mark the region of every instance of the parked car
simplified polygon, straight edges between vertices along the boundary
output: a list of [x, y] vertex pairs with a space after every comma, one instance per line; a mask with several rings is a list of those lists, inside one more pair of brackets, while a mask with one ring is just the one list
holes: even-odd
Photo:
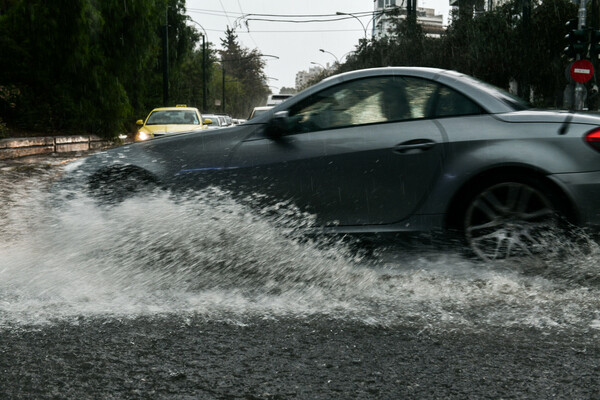
[[430, 68], [388, 67], [349, 72], [329, 78], [244, 124], [219, 132], [177, 135], [121, 147], [87, 158], [78, 169], [93, 190], [115, 186], [123, 190], [123, 175], [131, 182], [151, 182], [172, 188], [201, 188], [215, 184], [241, 194], [262, 193], [266, 199], [289, 200], [302, 210], [314, 214], [325, 230], [344, 233], [457, 231], [472, 251], [483, 259], [501, 259], [548, 251], [547, 232], [563, 222], [597, 230], [600, 224], [600, 116], [582, 113], [533, 110], [523, 101], [497, 88], [457, 72]]
[[139, 120], [135, 123], [139, 126], [135, 139], [137, 141], [143, 141], [151, 138], [173, 133], [193, 131], [199, 131], [208, 127], [202, 123], [203, 119], [198, 109], [180, 105], [175, 107], [168, 107], [156, 108], [151, 111], [145, 120]]

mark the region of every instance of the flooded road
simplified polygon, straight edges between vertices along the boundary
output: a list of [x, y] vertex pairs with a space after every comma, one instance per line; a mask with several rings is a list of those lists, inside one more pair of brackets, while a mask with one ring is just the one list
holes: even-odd
[[82, 193], [59, 199], [51, 184], [63, 167], [62, 161], [6, 166], [0, 169], [0, 360], [0, 398], [28, 397], [291, 398], [600, 398], [600, 249], [588, 240], [560, 243], [566, 254], [526, 263], [483, 263], [463, 257], [458, 251], [381, 246], [366, 254], [347, 242], [305, 235], [313, 219], [283, 205], [258, 212], [215, 189], [178, 198], [162, 193], [133, 198], [113, 207], [101, 207]]

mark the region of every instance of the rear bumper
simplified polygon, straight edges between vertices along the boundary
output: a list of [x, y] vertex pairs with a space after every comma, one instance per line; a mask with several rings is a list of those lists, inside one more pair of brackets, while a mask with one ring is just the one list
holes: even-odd
[[577, 210], [579, 219], [579, 223], [583, 226], [597, 229], [600, 228], [600, 170], [594, 172], [558, 174], [548, 176], [565, 191], [571, 199]]

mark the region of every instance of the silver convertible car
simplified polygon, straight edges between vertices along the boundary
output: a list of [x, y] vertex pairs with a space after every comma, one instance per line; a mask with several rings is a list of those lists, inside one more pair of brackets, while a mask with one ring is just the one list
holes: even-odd
[[207, 130], [203, 134], [185, 133], [120, 147], [88, 157], [78, 168], [91, 190], [97, 192], [113, 186], [127, 193], [142, 183], [152, 183], [167, 187], [200, 188], [214, 184], [240, 194], [259, 193], [269, 199], [290, 200], [302, 210], [313, 213], [325, 229], [346, 233], [450, 231], [459, 233], [473, 253], [484, 259], [500, 259], [544, 251], [544, 237], [551, 228], [565, 223], [588, 228], [600, 226], [600, 116], [581, 113], [532, 110], [522, 101], [497, 88], [457, 72], [430, 68], [389, 67], [355, 71], [331, 77], [242, 125], [222, 130]]

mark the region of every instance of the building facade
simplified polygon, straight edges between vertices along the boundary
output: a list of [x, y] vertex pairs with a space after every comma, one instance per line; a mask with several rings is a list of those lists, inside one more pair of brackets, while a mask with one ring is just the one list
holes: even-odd
[[[384, 36], [388, 34], [393, 25], [393, 18], [405, 19], [407, 14], [406, 0], [374, 0], [373, 27], [372, 36], [375, 38]], [[416, 9], [417, 22], [421, 25], [425, 34], [429, 36], [439, 36], [444, 32], [443, 15], [436, 15], [434, 9], [417, 7], [417, 0], [408, 0], [413, 2]], [[392, 10], [398, 13], [392, 16]]]
[[[311, 79], [317, 76], [325, 70], [319, 66], [309, 67], [308, 71], [301, 71], [297, 72], [295, 80], [295, 86], [297, 90], [304, 88]], [[326, 66], [329, 67], [329, 65]]]
[[[501, 6], [505, 4], [509, 0], [480, 0], [469, 4], [470, 7], [473, 7], [473, 13], [480, 13], [494, 10], [496, 8]], [[460, 5], [458, 0], [449, 0], [449, 4], [453, 10], [458, 9]]]

